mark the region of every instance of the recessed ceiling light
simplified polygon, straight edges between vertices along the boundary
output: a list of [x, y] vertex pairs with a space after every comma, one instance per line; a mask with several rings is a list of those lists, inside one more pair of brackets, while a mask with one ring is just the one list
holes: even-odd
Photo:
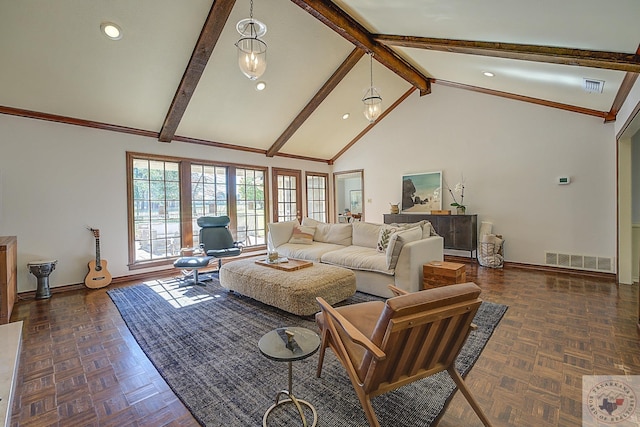
[[345, 120], [349, 118], [350, 116], [350, 114], [348, 113], [346, 113], [342, 115], [342, 119]]
[[266, 83], [263, 81], [259, 81], [261, 82], [257, 82], [255, 88], [256, 86], [256, 90], [261, 91], [265, 89], [266, 87]]
[[118, 25], [111, 22], [103, 22], [100, 26], [102, 33], [107, 37], [112, 40], [120, 40], [122, 37], [122, 33], [121, 29]]
[[486, 71], [482, 73], [484, 74], [483, 75], [487, 77], [494, 77], [495, 74], [491, 72]]

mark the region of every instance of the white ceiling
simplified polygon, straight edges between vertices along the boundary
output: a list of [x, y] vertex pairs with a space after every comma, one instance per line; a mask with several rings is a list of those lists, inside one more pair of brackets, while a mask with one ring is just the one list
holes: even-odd
[[[159, 133], [213, 2], [209, 0], [84, 0], [18, 0], [0, 2], [0, 106]], [[267, 151], [352, 51], [355, 46], [289, 0], [254, 0], [254, 17], [267, 24], [268, 66], [263, 78], [268, 88], [261, 92], [238, 71], [234, 42], [240, 37], [234, 28], [238, 20], [249, 16], [249, 0], [237, 0], [177, 129], [177, 136]], [[469, 0], [338, 0], [334, 2], [372, 33], [449, 39], [541, 45], [634, 54], [640, 42], [640, 0], [617, 0], [609, 3], [593, 0], [490, 0], [481, 2]], [[438, 81], [494, 90], [606, 113], [611, 109], [626, 72], [409, 48], [391, 48], [423, 74]], [[328, 160], [333, 158], [369, 125], [362, 113], [362, 97], [370, 82], [369, 58], [366, 54], [283, 146], [279, 153]], [[374, 60], [373, 77], [386, 109], [410, 89], [410, 84]], [[124, 34], [120, 41], [111, 41], [98, 31], [105, 20], [120, 24]], [[605, 80], [603, 94], [588, 94], [582, 90], [583, 78]], [[492, 79], [482, 75], [483, 70], [496, 73]], [[350, 113], [350, 119], [342, 120], [343, 113]]]

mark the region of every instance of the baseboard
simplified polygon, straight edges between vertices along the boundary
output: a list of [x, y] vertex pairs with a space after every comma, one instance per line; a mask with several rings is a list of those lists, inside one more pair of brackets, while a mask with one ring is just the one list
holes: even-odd
[[[578, 270], [560, 267], [534, 264], [521, 263], [506, 261], [505, 260], [503, 268], [523, 269], [527, 270], [552, 273], [565, 274], [573, 276], [582, 277], [600, 278], [612, 280], [616, 280], [616, 274], [614, 273], [582, 270]], [[445, 255], [444, 258], [447, 261], [463, 263], [478, 263], [477, 259], [473, 258], [449, 255]], [[484, 268], [491, 268], [489, 267], [481, 267]]]
[[[535, 271], [565, 274], [573, 276], [591, 277], [616, 280], [616, 273], [610, 273], [587, 271], [580, 271], [558, 267], [530, 264], [510, 262], [504, 261], [504, 268], [514, 268]], [[174, 274], [180, 274], [180, 270], [172, 267], [165, 269], [142, 273], [121, 276], [113, 278], [112, 284], [118, 284], [151, 279], [155, 279], [161, 276], [168, 276]], [[51, 294], [86, 289], [84, 283], [78, 283], [49, 288]], [[445, 255], [444, 259], [451, 262], [468, 263], [476, 264], [478, 261], [474, 258], [452, 255]], [[36, 290], [19, 292], [19, 300], [31, 299], [35, 298]], [[259, 253], [251, 253], [253, 254], [232, 258], [235, 260], [262, 255]], [[216, 271], [216, 267], [211, 269], [201, 270], [200, 273], [204, 274]]]

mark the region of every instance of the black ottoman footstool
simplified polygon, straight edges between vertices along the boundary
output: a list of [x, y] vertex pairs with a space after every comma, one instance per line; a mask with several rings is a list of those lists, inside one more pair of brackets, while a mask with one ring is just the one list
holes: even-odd
[[193, 270], [193, 280], [183, 280], [183, 283], [178, 286], [180, 287], [195, 285], [206, 286], [206, 284], [199, 281], [198, 270], [199, 269], [207, 266], [213, 257], [205, 256], [192, 256], [190, 257], [181, 257], [177, 259], [174, 263], [174, 267], [186, 270]]

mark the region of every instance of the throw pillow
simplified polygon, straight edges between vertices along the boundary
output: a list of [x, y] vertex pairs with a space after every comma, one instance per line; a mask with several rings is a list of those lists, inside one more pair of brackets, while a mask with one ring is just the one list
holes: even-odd
[[378, 234], [378, 238], [376, 246], [377, 251], [381, 253], [386, 252], [388, 246], [392, 235], [403, 228], [396, 226], [384, 224], [381, 227]]
[[421, 226], [417, 226], [407, 230], [398, 231], [392, 235], [386, 252], [387, 264], [388, 269], [395, 269], [401, 251], [404, 245], [414, 241], [421, 240], [423, 231]]
[[268, 224], [268, 230], [270, 242], [273, 246], [274, 249], [283, 244], [288, 242], [292, 235], [294, 227], [300, 225], [296, 219], [291, 221], [271, 223]]
[[300, 226], [294, 226], [292, 236], [289, 240], [289, 243], [306, 244], [312, 244], [314, 235], [315, 229], [314, 227]]
[[431, 236], [439, 236], [436, 231], [431, 222], [427, 221], [422, 225], [423, 233], [423, 238], [427, 238]]

